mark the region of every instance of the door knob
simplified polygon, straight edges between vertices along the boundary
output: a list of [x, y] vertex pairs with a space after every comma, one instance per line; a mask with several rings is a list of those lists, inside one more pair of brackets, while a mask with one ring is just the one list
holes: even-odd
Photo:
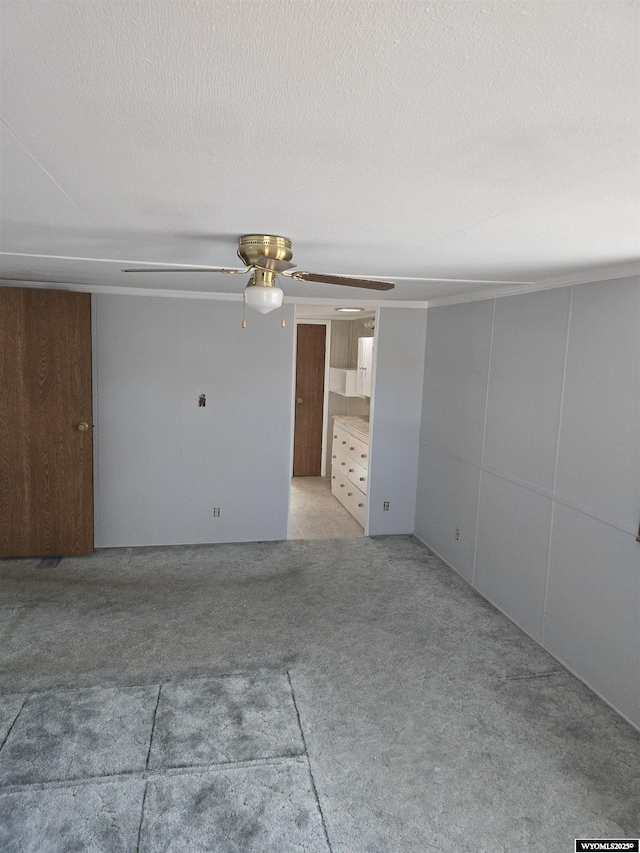
[[89, 429], [90, 425], [86, 422], [82, 422], [78, 425], [77, 429], [80, 431], [85, 431]]
[[304, 403], [303, 402], [303, 398], [299, 397], [297, 399], [297, 403], [300, 404]]

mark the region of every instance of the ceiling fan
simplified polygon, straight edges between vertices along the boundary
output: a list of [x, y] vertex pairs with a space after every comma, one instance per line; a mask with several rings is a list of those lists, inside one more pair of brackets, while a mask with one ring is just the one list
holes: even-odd
[[291, 263], [292, 253], [292, 245], [290, 240], [280, 236], [251, 234], [240, 236], [237, 253], [240, 259], [247, 265], [243, 268], [204, 267], [192, 268], [142, 268], [126, 269], [122, 272], [172, 272], [213, 272], [229, 274], [243, 274], [252, 273], [244, 292], [244, 300], [247, 305], [260, 313], [267, 313], [280, 307], [283, 301], [283, 291], [276, 284], [278, 274], [300, 281], [310, 281], [385, 291], [396, 287], [393, 282], [301, 271], [290, 272], [296, 265]]

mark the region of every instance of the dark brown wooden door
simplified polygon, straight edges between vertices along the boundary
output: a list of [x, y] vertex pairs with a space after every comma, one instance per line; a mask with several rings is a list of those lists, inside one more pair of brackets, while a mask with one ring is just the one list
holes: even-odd
[[297, 329], [296, 390], [294, 434], [294, 453], [293, 476], [317, 476], [321, 475], [322, 455], [322, 430], [324, 385], [326, 325], [298, 324]]
[[86, 554], [93, 552], [93, 477], [90, 294], [49, 290], [0, 288], [0, 556], [35, 556]]

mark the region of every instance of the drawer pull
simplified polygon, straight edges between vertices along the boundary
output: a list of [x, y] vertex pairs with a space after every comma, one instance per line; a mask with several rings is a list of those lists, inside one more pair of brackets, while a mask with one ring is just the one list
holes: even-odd
[[364, 482], [366, 478], [365, 477], [361, 477], [359, 478], [360, 482]]
[[344, 488], [344, 484], [340, 484], [340, 488]]
[[332, 475], [332, 479], [336, 479], [335, 475]]
[[336, 454], [332, 455], [332, 459], [336, 459], [336, 455], [334, 455]]
[[367, 454], [361, 454], [361, 458], [365, 459], [367, 456]]
[[333, 435], [334, 438], [338, 438], [338, 435], [336, 434]]
[[354, 469], [348, 469], [349, 473], [353, 473], [354, 471]]
[[351, 497], [353, 493], [349, 492], [348, 491], [348, 496]]
[[350, 451], [354, 451], [355, 449], [355, 447], [351, 446], [349, 447]]
[[364, 505], [361, 503], [359, 503], [358, 506], [360, 508], [362, 508]]
[[344, 461], [340, 463], [342, 465], [340, 466], [345, 466], [346, 464]]
[[347, 443], [346, 440], [343, 440], [342, 443], [344, 445], [348, 444]]

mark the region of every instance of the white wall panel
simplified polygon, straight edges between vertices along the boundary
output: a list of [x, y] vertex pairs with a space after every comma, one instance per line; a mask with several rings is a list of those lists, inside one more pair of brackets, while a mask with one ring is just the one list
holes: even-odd
[[483, 461], [483, 465], [512, 478], [551, 491], [553, 487], [557, 435], [560, 411], [570, 296], [569, 287], [496, 300]]
[[552, 503], [549, 498], [509, 481], [483, 471], [480, 492], [477, 545], [474, 584], [478, 590], [535, 639], [541, 641]]
[[[472, 581], [480, 468], [429, 446], [422, 446], [418, 482], [418, 493], [423, 496], [416, 513], [416, 534], [422, 541], [426, 542], [444, 559], [469, 581]], [[455, 538], [456, 527], [460, 530], [459, 540]]]
[[[640, 506], [640, 283], [637, 277], [495, 300], [493, 326], [488, 322], [493, 302], [430, 309], [426, 350], [419, 488], [416, 503], [416, 533], [469, 580], [469, 550], [453, 548], [449, 540], [460, 516], [472, 517], [471, 490], [466, 491], [468, 460], [477, 458], [485, 407], [483, 376], [489, 351], [490, 361], [481, 469], [473, 585], [630, 720], [640, 727], [640, 546], [635, 542]], [[472, 376], [476, 387], [465, 385]]]
[[[370, 535], [414, 533], [415, 520], [421, 405], [425, 356], [425, 342], [427, 315], [425, 310], [380, 308], [377, 316], [374, 373], [374, 393], [372, 404], [370, 448], [368, 531]], [[384, 501], [389, 501], [390, 511], [383, 511]]]
[[630, 531], [637, 529], [640, 498], [640, 280], [634, 279], [583, 285], [574, 289], [558, 460], [557, 494], [595, 513], [599, 517], [626, 527]]
[[96, 414], [95, 439], [97, 446], [96, 547], [180, 542], [181, 516], [174, 509], [182, 504], [182, 477], [181, 444], [175, 441], [180, 436], [183, 403], [179, 372], [175, 369], [180, 360], [180, 332], [178, 314], [172, 327], [167, 317], [168, 300], [109, 296], [93, 296], [96, 314], [96, 336], [93, 353], [97, 363]]
[[493, 301], [482, 301], [473, 303], [429, 309], [429, 314], [434, 320], [427, 335], [425, 380], [422, 421], [422, 439], [439, 449], [476, 464], [480, 464], [481, 456], [493, 309]]
[[[240, 329], [240, 304], [145, 297], [97, 296], [96, 301], [98, 517], [98, 546], [192, 543], [286, 538], [289, 493], [292, 344], [293, 322], [282, 330], [279, 316], [251, 316], [248, 330]], [[198, 407], [198, 395], [206, 394], [206, 407]], [[213, 518], [213, 506], [221, 507], [221, 518]]]
[[640, 721], [640, 547], [633, 536], [566, 506], [557, 503], [555, 507], [544, 641], [546, 647], [631, 720]]

